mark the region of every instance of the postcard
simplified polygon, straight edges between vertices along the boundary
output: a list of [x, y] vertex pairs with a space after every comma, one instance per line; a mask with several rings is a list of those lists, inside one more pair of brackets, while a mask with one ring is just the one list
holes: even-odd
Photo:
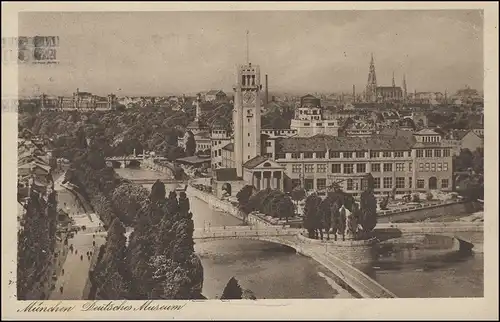
[[413, 319], [498, 319], [498, 189], [498, 81], [498, 4], [477, 2], [423, 3], [354, 2], [218, 3], [171, 2], [145, 3], [2, 3], [2, 312], [4, 319]]

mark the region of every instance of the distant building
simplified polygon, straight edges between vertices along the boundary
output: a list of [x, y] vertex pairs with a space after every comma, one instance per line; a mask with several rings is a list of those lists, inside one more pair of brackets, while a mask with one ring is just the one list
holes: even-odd
[[452, 130], [446, 139], [443, 139], [443, 142], [445, 142], [452, 147], [452, 153], [455, 155], [459, 155], [462, 149], [469, 149], [470, 151], [474, 151], [478, 148], [484, 148], [484, 137], [473, 130]]
[[291, 121], [290, 129], [297, 131], [297, 136], [304, 137], [313, 136], [319, 134], [323, 134], [337, 136], [339, 129], [339, 121], [334, 119], [328, 120], [323, 117], [323, 109], [320, 102], [320, 99], [308, 94], [300, 98], [300, 105], [296, 108], [294, 117]]
[[210, 128], [202, 121], [201, 100], [201, 95], [198, 93], [197, 98], [194, 102], [196, 109], [196, 113], [194, 121], [189, 124], [186, 129], [186, 135], [183, 137], [178, 139], [178, 146], [185, 148], [186, 141], [191, 133], [193, 135], [196, 143], [196, 148], [195, 152], [201, 152], [206, 151], [211, 149]]
[[406, 80], [404, 76], [403, 81], [403, 88], [396, 86], [394, 77], [393, 73], [392, 86], [379, 86], [377, 82], [374, 60], [372, 54], [371, 58], [369, 70], [368, 81], [365, 90], [365, 102], [377, 103], [398, 102], [402, 102], [406, 99], [407, 93], [406, 84]]
[[415, 92], [413, 96], [413, 101], [414, 103], [423, 104], [427, 104], [436, 105], [445, 102], [445, 96], [443, 93], [439, 92]]
[[219, 90], [211, 90], [205, 94], [205, 101], [209, 102], [225, 100], [227, 96], [223, 91]]

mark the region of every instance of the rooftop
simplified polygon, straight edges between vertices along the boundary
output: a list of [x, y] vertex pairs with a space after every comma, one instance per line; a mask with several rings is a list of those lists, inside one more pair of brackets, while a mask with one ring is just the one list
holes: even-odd
[[248, 169], [252, 169], [264, 162], [268, 160], [269, 159], [263, 156], [259, 155], [258, 155], [244, 163], [243, 166]]
[[183, 163], [194, 164], [199, 165], [205, 163], [210, 163], [212, 158], [208, 157], [190, 156], [189, 157], [179, 158], [175, 160], [178, 162]]
[[431, 129], [423, 129], [415, 133], [415, 135], [438, 135], [440, 134]]
[[215, 179], [218, 181], [238, 181], [239, 179], [237, 175], [237, 173], [236, 168], [223, 168], [219, 169], [215, 169]]
[[207, 92], [206, 95], [215, 95], [220, 93], [225, 94], [222, 90], [211, 90]]
[[328, 150], [341, 151], [354, 151], [375, 150], [406, 150], [411, 149], [415, 141], [406, 137], [379, 135], [368, 137], [339, 137], [324, 135], [316, 135], [316, 136], [304, 138], [305, 137], [296, 137], [279, 139], [277, 142], [277, 150], [281, 152], [301, 152], [305, 151], [310, 152], [324, 152]]
[[233, 152], [234, 150], [234, 145], [233, 143], [229, 143], [222, 148], [224, 150]]

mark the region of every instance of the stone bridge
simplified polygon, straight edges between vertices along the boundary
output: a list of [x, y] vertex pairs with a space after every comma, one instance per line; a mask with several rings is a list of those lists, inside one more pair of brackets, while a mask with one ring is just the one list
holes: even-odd
[[207, 241], [230, 239], [252, 239], [270, 242], [288, 246], [296, 250], [296, 252], [312, 258], [340, 278], [363, 298], [394, 298], [397, 296], [382, 286], [365, 274], [346, 262], [329, 252], [327, 248], [320, 243], [310, 243], [306, 241], [308, 240], [300, 235], [301, 230], [299, 229], [276, 227], [264, 227], [257, 229], [255, 227], [243, 226], [228, 226], [226, 227], [211, 227], [208, 229], [195, 229], [193, 237], [196, 243]]
[[132, 161], [136, 161], [140, 162], [151, 159], [151, 160], [158, 161], [166, 161], [167, 159], [168, 158], [157, 156], [153, 157], [147, 156], [141, 155], [143, 154], [139, 154], [137, 155], [117, 156], [109, 157], [105, 158], [105, 161], [110, 162], [120, 162], [122, 168], [126, 167]]
[[[429, 234], [435, 234], [449, 236], [473, 244], [482, 244], [483, 242], [482, 238], [484, 231], [484, 222], [424, 222], [422, 223], [379, 223], [375, 228], [377, 232], [390, 234], [392, 233], [408, 235]], [[480, 239], [476, 238], [481, 235]]]
[[[398, 297], [340, 256], [342, 252], [355, 250], [358, 245], [360, 249], [369, 249], [372, 245], [366, 241], [327, 241], [311, 240], [301, 235], [302, 229], [268, 226], [259, 227], [251, 226], [224, 226], [220, 227], [196, 228], [192, 237], [196, 243], [230, 239], [254, 239], [283, 245], [293, 248], [297, 252], [315, 260], [341, 279], [363, 298], [393, 298]], [[443, 234], [453, 237], [459, 241], [462, 248], [462, 243], [470, 243], [456, 236], [466, 232], [483, 232], [483, 223], [448, 222], [450, 223], [415, 223], [393, 224], [378, 224], [375, 230], [380, 231], [387, 231], [396, 230], [406, 234]], [[128, 239], [131, 229], [126, 234]], [[361, 256], [365, 256], [362, 250]]]
[[153, 184], [158, 180], [165, 184], [187, 184], [187, 181], [172, 179], [127, 179], [130, 181], [134, 183], [143, 185], [146, 184]]

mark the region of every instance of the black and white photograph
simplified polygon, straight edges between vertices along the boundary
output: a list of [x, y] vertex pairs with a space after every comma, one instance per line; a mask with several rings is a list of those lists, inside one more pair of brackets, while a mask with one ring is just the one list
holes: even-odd
[[[3, 228], [16, 235], [14, 284], [16, 301], [28, 301], [23, 310], [46, 313], [49, 303], [58, 303], [55, 312], [74, 301], [83, 301], [82, 311], [124, 310], [135, 301], [143, 301], [131, 310], [181, 310], [184, 300], [241, 300], [248, 302], [273, 299], [345, 299], [485, 298], [485, 184], [496, 169], [485, 169], [485, 109], [499, 109], [485, 97], [484, 11], [479, 9], [405, 10], [226, 10], [128, 11], [125, 3], [119, 11], [19, 11], [17, 36], [2, 36], [2, 65], [17, 70], [17, 92], [2, 95], [2, 116], [15, 108], [17, 116], [17, 166], [2, 164], [2, 171], [17, 172], [17, 227]], [[161, 309], [156, 300], [178, 300]]]

